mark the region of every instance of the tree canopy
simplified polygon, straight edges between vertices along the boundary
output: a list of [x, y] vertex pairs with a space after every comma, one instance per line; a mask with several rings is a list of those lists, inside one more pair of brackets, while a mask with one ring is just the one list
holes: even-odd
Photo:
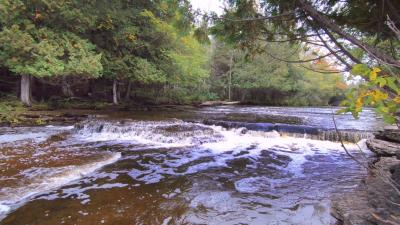
[[[249, 55], [263, 53], [285, 62], [299, 64], [304, 68], [323, 73], [342, 72], [351, 73], [350, 80], [357, 76], [362, 76], [362, 83], [347, 94], [348, 100], [343, 103], [347, 111], [352, 112], [356, 118], [364, 105], [376, 107], [377, 111], [384, 116], [387, 122], [394, 123], [396, 114], [400, 108], [399, 94], [400, 80], [400, 33], [398, 27], [400, 27], [400, 1], [387, 0], [383, 1], [368, 0], [364, 1], [354, 0], [347, 1], [331, 0], [322, 1], [306, 0], [264, 0], [260, 1], [250, 0], [228, 0], [229, 6], [221, 17], [214, 16], [214, 25], [212, 32], [228, 43], [236, 46], [247, 51]], [[323, 49], [324, 54], [316, 54], [314, 58], [304, 57], [300, 60], [291, 60], [281, 55], [276, 55], [267, 48], [275, 43], [300, 43], [306, 53], [310, 49]], [[310, 68], [307, 64], [312, 61], [319, 61], [323, 59], [330, 63], [329, 70]]]
[[[338, 89], [336, 83], [343, 83], [341, 76], [332, 74], [336, 68], [329, 65], [329, 61], [304, 49], [306, 46], [299, 42], [279, 43], [284, 39], [307, 35], [310, 31], [310, 27], [297, 28], [301, 20], [288, 15], [284, 7], [300, 7], [292, 1], [267, 1], [262, 5], [255, 7], [255, 1], [229, 1], [230, 6], [222, 17], [212, 22], [205, 15], [200, 18], [192, 9], [189, 0], [146, 1], [142, 0], [119, 0], [115, 1], [99, 0], [15, 0], [0, 0], [0, 67], [5, 71], [2, 79], [6, 80], [8, 75], [20, 77], [20, 87], [15, 90], [14, 85], [7, 85], [8, 89], [20, 94], [23, 103], [31, 106], [31, 98], [47, 100], [59, 95], [69, 98], [112, 100], [114, 104], [133, 101], [144, 103], [188, 103], [216, 99], [242, 100], [246, 103], [280, 105], [326, 105], [332, 97], [342, 95], [342, 91]], [[274, 20], [271, 24], [264, 17], [268, 15], [281, 17], [282, 13], [287, 16], [287, 21]], [[379, 45], [387, 47], [391, 36], [381, 36]], [[324, 65], [320, 66], [308, 59], [319, 57]], [[346, 47], [351, 54], [358, 55], [357, 48]], [[304, 64], [295, 65], [290, 62], [303, 61], [305, 55], [308, 61]], [[331, 76], [318, 74], [319, 70], [327, 70]], [[310, 72], [304, 68], [311, 68], [318, 72]], [[266, 40], [275, 41], [267, 46]], [[327, 34], [320, 34], [325, 38]]]

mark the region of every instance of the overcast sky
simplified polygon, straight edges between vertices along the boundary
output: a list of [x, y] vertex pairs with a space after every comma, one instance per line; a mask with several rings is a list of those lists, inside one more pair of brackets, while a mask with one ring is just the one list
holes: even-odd
[[210, 12], [213, 11], [219, 14], [223, 13], [222, 12], [222, 8], [223, 4], [221, 0], [190, 0], [194, 10], [199, 9], [206, 12]]

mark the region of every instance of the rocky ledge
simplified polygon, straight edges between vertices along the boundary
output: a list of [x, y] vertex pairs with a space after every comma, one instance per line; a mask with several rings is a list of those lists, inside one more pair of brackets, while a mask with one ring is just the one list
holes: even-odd
[[374, 138], [367, 141], [367, 146], [378, 156], [370, 164], [370, 168], [366, 177], [356, 189], [350, 192], [334, 198], [333, 203], [333, 216], [339, 220], [337, 224], [344, 225], [378, 225], [376, 224], [389, 225], [400, 224], [400, 134], [400, 130], [396, 129], [382, 131], [376, 134]]
[[86, 113], [80, 112], [76, 112], [70, 113], [72, 112], [52, 111], [29, 111], [26, 113], [19, 114], [15, 121], [5, 122], [0, 121], [0, 127], [14, 127], [31, 126], [54, 125], [71, 125], [86, 119], [90, 116]]

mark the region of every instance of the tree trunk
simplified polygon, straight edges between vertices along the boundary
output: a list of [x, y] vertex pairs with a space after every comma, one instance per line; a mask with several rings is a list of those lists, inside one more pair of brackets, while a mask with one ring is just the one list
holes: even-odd
[[62, 79], [62, 91], [64, 96], [67, 97], [72, 97], [74, 96], [73, 92], [71, 88], [71, 86], [68, 82], [66, 76], [63, 76]]
[[21, 101], [24, 105], [29, 106], [33, 105], [32, 104], [31, 99], [31, 76], [29, 75], [22, 75], [21, 78]]
[[115, 79], [114, 78], [113, 85], [113, 104], [118, 105], [118, 95], [117, 91], [118, 93], [117, 87], [118, 81]]
[[132, 87], [132, 83], [133, 82], [129, 81], [126, 92], [125, 96], [125, 100], [128, 101], [130, 98], [131, 91]]
[[231, 101], [231, 90], [232, 78], [232, 74], [233, 58], [233, 51], [231, 51], [230, 59], [229, 70], [228, 85], [228, 100]]
[[241, 102], [244, 102], [246, 98], [247, 94], [247, 90], [243, 90], [243, 92], [241, 98]]
[[95, 90], [93, 86], [94, 86], [94, 82], [91, 80], [89, 80], [88, 88], [88, 92], [87, 94], [90, 98], [94, 98], [95, 97], [94, 94]]

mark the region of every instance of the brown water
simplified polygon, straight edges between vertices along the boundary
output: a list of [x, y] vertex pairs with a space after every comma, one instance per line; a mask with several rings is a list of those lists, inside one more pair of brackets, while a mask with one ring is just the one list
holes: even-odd
[[[330, 199], [355, 187], [366, 173], [345, 154], [338, 143], [304, 138], [282, 137], [279, 133], [247, 130], [241, 128], [231, 129], [197, 123], [185, 122], [179, 119], [170, 119], [172, 113], [154, 120], [149, 112], [150, 120], [142, 116], [137, 120], [116, 121], [115, 117], [87, 121], [76, 127], [50, 127], [3, 129], [0, 140], [0, 225], [36, 225], [75, 224], [79, 225], [106, 224], [121, 225], [140, 224], [330, 224], [336, 221], [331, 217]], [[216, 114], [222, 108], [208, 108], [190, 114], [206, 114], [213, 110]], [[355, 154], [360, 155], [356, 144], [347, 145]], [[342, 124], [351, 124], [350, 119], [341, 119]], [[297, 116], [309, 116], [298, 112]]]

